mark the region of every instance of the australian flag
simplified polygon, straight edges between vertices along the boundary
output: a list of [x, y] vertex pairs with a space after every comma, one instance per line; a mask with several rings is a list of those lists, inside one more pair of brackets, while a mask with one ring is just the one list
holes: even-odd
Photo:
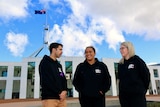
[[35, 10], [35, 14], [46, 14], [46, 10], [42, 9], [43, 10]]

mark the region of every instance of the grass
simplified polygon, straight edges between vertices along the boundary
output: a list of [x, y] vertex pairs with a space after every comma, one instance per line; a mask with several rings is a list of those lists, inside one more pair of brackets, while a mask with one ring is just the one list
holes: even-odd
[[160, 107], [160, 102], [156, 102], [151, 101], [147, 102], [147, 107]]

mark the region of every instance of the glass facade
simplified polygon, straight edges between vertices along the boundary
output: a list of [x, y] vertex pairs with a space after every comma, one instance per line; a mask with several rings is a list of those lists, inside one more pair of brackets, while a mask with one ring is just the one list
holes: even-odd
[[0, 80], [0, 99], [4, 99], [5, 95], [6, 85], [6, 80]]
[[116, 81], [117, 93], [119, 93], [118, 80], [118, 63], [114, 63], [115, 73]]
[[65, 61], [65, 69], [67, 82], [68, 92], [67, 91], [68, 97], [73, 97], [73, 91], [72, 78], [72, 61]]
[[0, 77], [7, 77], [7, 75], [8, 67], [6, 66], [0, 66]]
[[20, 80], [13, 80], [13, 84], [12, 95], [12, 99], [14, 99], [19, 98], [20, 86]]
[[157, 92], [156, 90], [155, 93], [156, 94], [160, 95], [160, 80], [155, 80]]
[[157, 69], [153, 69], [154, 75], [154, 77], [159, 77], [158, 72], [158, 70]]
[[20, 77], [21, 75], [21, 66], [14, 66], [14, 77]]
[[153, 95], [152, 83], [150, 83], [149, 86], [149, 94], [152, 95]]
[[28, 69], [27, 73], [28, 71], [27, 76], [27, 98], [33, 98], [34, 96], [34, 86], [35, 72], [35, 62], [28, 62]]
[[[16, 64], [10, 63], [6, 63], [0, 62], [0, 99], [6, 99], [25, 98], [31, 99], [34, 98], [40, 98], [41, 96], [41, 88], [39, 92], [39, 89], [37, 89], [41, 87], [38, 86], [34, 88], [34, 85], [39, 85], [39, 79], [38, 76], [40, 75], [36, 73], [39, 71], [34, 71], [39, 69], [38, 68], [39, 60], [32, 60], [28, 59], [21, 63], [14, 63]], [[68, 97], [77, 97], [78, 95], [78, 93], [73, 90], [72, 79], [74, 71], [75, 71], [76, 65], [77, 64], [81, 62], [81, 59], [67, 58], [69, 59], [61, 60], [60, 59], [60, 63], [62, 60], [62, 65], [64, 69], [65, 74], [67, 81], [67, 86], [68, 88], [67, 93]], [[110, 74], [111, 74], [112, 82], [114, 82], [110, 88], [110, 90], [105, 94], [108, 96], [117, 96], [119, 92], [118, 85], [118, 62], [116, 62], [117, 60], [110, 61], [106, 60], [105, 64], [109, 63], [109, 66], [108, 66]], [[148, 91], [150, 95], [155, 95], [159, 94], [160, 96], [160, 79], [159, 75], [160, 66], [152, 67], [154, 66], [148, 66], [151, 74], [152, 74], [151, 82]], [[21, 83], [25, 86], [20, 86], [21, 84]], [[36, 76], [37, 78], [34, 77]], [[27, 79], [27, 83], [26, 81]], [[115, 84], [116, 82], [116, 86]]]

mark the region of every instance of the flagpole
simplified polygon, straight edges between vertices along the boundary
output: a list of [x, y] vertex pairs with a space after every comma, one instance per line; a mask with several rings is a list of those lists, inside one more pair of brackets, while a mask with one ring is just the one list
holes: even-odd
[[48, 21], [47, 18], [48, 12], [46, 10], [46, 26], [48, 24], [47, 21]]
[[48, 14], [46, 10], [46, 21], [44, 29], [44, 44], [46, 44], [47, 46], [48, 42], [48, 35], [49, 27], [47, 17], [48, 19]]
[[46, 14], [46, 15], [45, 19], [46, 17], [45, 21], [47, 21], [45, 23], [43, 37], [43, 42], [44, 42], [42, 46], [42, 47], [39, 48], [39, 49], [29, 56], [30, 57], [37, 57], [41, 51], [46, 47], [44, 46], [48, 44], [48, 38], [49, 26], [47, 20], [48, 22], [47, 18], [47, 14], [48, 15], [46, 11], [47, 10], [41, 9], [43, 10], [35, 10], [35, 14]]

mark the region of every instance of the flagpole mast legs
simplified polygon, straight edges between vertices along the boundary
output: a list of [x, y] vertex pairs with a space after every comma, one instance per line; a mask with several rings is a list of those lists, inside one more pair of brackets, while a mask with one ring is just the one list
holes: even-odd
[[42, 46], [43, 47], [41, 47], [30, 55], [29, 57], [37, 57], [41, 51], [45, 48], [45, 45], [48, 45], [48, 40], [49, 36], [48, 38], [49, 34], [49, 26], [47, 20], [47, 14], [45, 9], [41, 9], [43, 10], [35, 10], [35, 14], [46, 14], [46, 22], [44, 27], [44, 31], [43, 38], [44, 39], [43, 42], [44, 42]]

